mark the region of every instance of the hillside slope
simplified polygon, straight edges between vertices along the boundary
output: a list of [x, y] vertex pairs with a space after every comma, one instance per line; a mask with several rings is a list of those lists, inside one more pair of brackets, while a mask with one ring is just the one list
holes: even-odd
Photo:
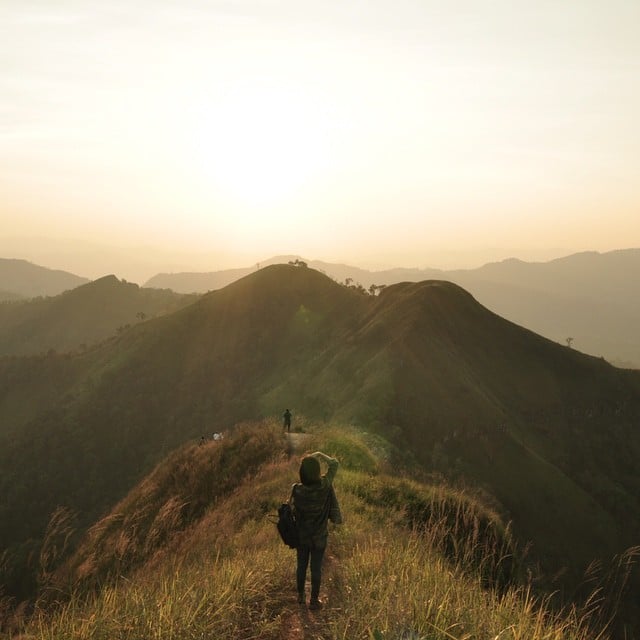
[[[41, 597], [32, 617], [14, 622], [14, 629], [32, 639], [120, 637], [139, 640], [155, 637], [286, 640], [351, 638], [398, 639], [505, 638], [588, 640], [602, 631], [608, 609], [577, 606], [561, 615], [535, 595], [520, 570], [508, 528], [493, 508], [476, 496], [444, 486], [389, 475], [389, 443], [353, 429], [315, 428], [306, 436], [310, 446], [340, 457], [336, 488], [345, 521], [340, 527], [331, 526], [321, 589], [324, 611], [315, 614], [294, 601], [295, 553], [281, 543], [269, 515], [273, 514], [297, 475], [298, 461], [284, 456], [285, 441], [277, 423], [240, 424], [223, 441], [182, 447], [163, 461], [70, 550], [66, 549], [72, 532], [70, 517], [60, 514], [50, 529], [44, 553]], [[52, 613], [51, 601], [59, 603]]]
[[[585, 252], [542, 263], [529, 263], [514, 259], [488, 264], [476, 269], [453, 270], [423, 269], [394, 269], [371, 271], [347, 265], [307, 260], [308, 265], [341, 282], [349, 278], [368, 289], [372, 284], [385, 285], [434, 279], [451, 281], [465, 288], [485, 306], [500, 315], [564, 345], [569, 336], [579, 350], [598, 356], [603, 356], [619, 366], [640, 368], [640, 340], [636, 328], [640, 322], [640, 249], [628, 249], [603, 253]], [[254, 271], [255, 267], [208, 273], [158, 274], [144, 286], [165, 287], [181, 292], [205, 291], [219, 288]], [[279, 256], [263, 263], [285, 263], [297, 256]]]
[[194, 301], [196, 296], [184, 296], [168, 290], [141, 289], [137, 285], [123, 282], [112, 275], [77, 287], [54, 297], [0, 305], [0, 355], [32, 355], [50, 350], [69, 351], [86, 347], [113, 335], [119, 330], [148, 318], [171, 312]]
[[389, 326], [404, 326], [387, 357], [394, 382], [394, 406], [387, 418], [390, 423], [399, 425], [422, 463], [451, 477], [472, 478], [498, 497], [512, 515], [516, 532], [535, 541], [551, 565], [570, 557], [578, 564], [590, 555], [589, 548], [612, 551], [615, 545], [637, 543], [637, 539], [628, 527], [630, 514], [639, 514], [638, 479], [632, 460], [639, 452], [640, 376], [636, 373], [616, 370], [605, 362], [562, 347], [492, 314], [456, 286], [435, 281], [391, 287], [380, 296], [374, 318], [390, 314]]
[[7, 292], [1, 299], [11, 299], [16, 297], [27, 298], [42, 296], [53, 296], [86, 283], [88, 279], [63, 271], [50, 269], [33, 264], [25, 260], [0, 258], [0, 290]]
[[0, 388], [0, 424], [12, 425], [0, 438], [0, 548], [9, 548], [15, 566], [23, 566], [43, 535], [50, 515], [61, 504], [77, 512], [81, 529], [108, 510], [165, 455], [183, 442], [245, 420], [280, 414], [285, 406], [309, 419], [361, 425], [386, 437], [411, 453], [422, 468], [491, 493], [513, 520], [514, 532], [520, 540], [532, 540], [534, 553], [545, 571], [562, 572], [574, 582], [594, 556], [607, 557], [638, 541], [640, 478], [636, 462], [640, 453], [640, 375], [551, 342], [494, 315], [454, 284], [438, 281], [390, 286], [378, 297], [365, 296], [337, 284], [314, 270], [281, 265], [265, 268], [170, 315], [136, 325], [115, 340], [84, 354], [43, 358], [41, 366], [56, 370], [57, 398], [49, 402], [41, 391], [37, 410], [17, 412], [16, 392], [29, 395], [28, 360], [0, 359], [0, 375], [24, 382]]

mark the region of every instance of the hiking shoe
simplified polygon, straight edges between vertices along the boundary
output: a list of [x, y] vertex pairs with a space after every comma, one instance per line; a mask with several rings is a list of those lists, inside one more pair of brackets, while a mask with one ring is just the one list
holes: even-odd
[[305, 598], [304, 593], [298, 593], [298, 595], [297, 600], [298, 604], [304, 604], [305, 602]]
[[321, 601], [317, 599], [312, 599], [309, 604], [309, 609], [312, 610], [318, 610], [322, 609], [323, 605]]

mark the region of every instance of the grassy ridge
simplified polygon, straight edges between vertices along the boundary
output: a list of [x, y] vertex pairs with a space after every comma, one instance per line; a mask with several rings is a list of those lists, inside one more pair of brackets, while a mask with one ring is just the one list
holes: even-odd
[[[343, 451], [336, 486], [346, 523], [331, 530], [321, 595], [327, 607], [316, 616], [295, 604], [295, 556], [279, 539], [267, 516], [286, 495], [297, 474], [297, 459], [285, 459], [281, 436], [273, 423], [245, 427], [215, 450], [213, 446], [181, 451], [169, 458], [119, 506], [133, 520], [155, 520], [147, 507], [149, 494], [164, 495], [153, 504], [173, 499], [176, 489], [193, 504], [196, 496], [211, 496], [207, 507], [185, 526], [179, 525], [150, 551], [141, 548], [138, 560], [124, 567], [114, 555], [109, 556], [112, 570], [100, 589], [89, 588], [77, 572], [75, 592], [52, 613], [41, 605], [20, 630], [25, 638], [55, 640], [75, 638], [145, 640], [151, 639], [252, 638], [292, 640], [298, 638], [450, 640], [455, 639], [587, 640], [596, 636], [588, 630], [588, 620], [574, 611], [562, 616], [552, 613], [523, 586], [512, 585], [496, 590], [489, 586], [481, 567], [495, 563], [497, 550], [481, 532], [492, 528], [503, 549], [509, 542], [509, 529], [491, 507], [458, 491], [385, 475], [384, 464], [371, 445], [384, 446], [379, 440], [366, 442], [354, 431], [317, 432], [308, 446]], [[85, 552], [107, 553], [105, 542], [131, 530], [123, 517], [100, 542], [93, 531], [85, 541]], [[194, 455], [191, 473], [185, 469], [185, 455]], [[363, 470], [363, 460], [376, 464]], [[421, 526], [414, 526], [420, 512]], [[211, 487], [226, 486], [217, 493]], [[78, 570], [77, 561], [67, 565]]]
[[33, 355], [51, 350], [66, 352], [86, 348], [148, 318], [170, 313], [195, 301], [197, 296], [182, 295], [166, 290], [143, 289], [134, 284], [118, 280], [115, 276], [107, 276], [90, 283], [82, 285], [53, 297], [30, 300], [8, 304], [0, 304], [0, 355]]
[[[360, 450], [359, 472], [384, 471], [409, 451], [426, 473], [440, 474], [457, 485], [476, 487], [495, 498], [513, 522], [514, 535], [536, 542], [533, 550], [546, 573], [561, 577], [564, 589], [574, 589], [586, 565], [596, 557], [606, 558], [637, 542], [640, 438], [636, 427], [640, 416], [640, 373], [617, 371], [606, 363], [540, 338], [491, 314], [457, 286], [441, 282], [395, 285], [375, 297], [360, 295], [313, 271], [284, 265], [266, 268], [177, 312], [132, 327], [113, 340], [80, 354], [0, 360], [0, 509], [0, 550], [6, 548], [7, 572], [0, 558], [0, 582], [16, 598], [30, 598], [34, 584], [29, 582], [51, 512], [63, 504], [78, 514], [78, 529], [87, 528], [117, 503], [169, 453], [185, 442], [235, 423], [280, 414], [286, 405], [294, 410], [294, 426], [302, 413], [319, 422], [356, 424], [397, 445], [381, 457], [374, 442]], [[343, 459], [348, 458], [350, 443], [342, 436], [326, 442]], [[180, 496], [163, 511], [162, 520], [183, 515]]]
[[[54, 598], [66, 590], [99, 586], [111, 578], [128, 573], [149, 559], [174, 536], [199, 520], [212, 504], [231, 493], [258, 469], [284, 448], [284, 436], [273, 422], [258, 424], [240, 424], [221, 441], [210, 441], [202, 445], [188, 444], [180, 448], [161, 464], [103, 518], [90, 528], [83, 541], [63, 565], [45, 576], [42, 598]], [[56, 564], [56, 556], [60, 556], [60, 541], [69, 538], [67, 522], [54, 517], [49, 526], [41, 554], [42, 567]]]

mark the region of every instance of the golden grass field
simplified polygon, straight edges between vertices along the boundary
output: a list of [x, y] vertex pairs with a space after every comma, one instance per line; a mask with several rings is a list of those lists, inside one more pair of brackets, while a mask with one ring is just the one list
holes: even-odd
[[[595, 617], [586, 610], [555, 611], [520, 578], [509, 586], [491, 578], [514, 551], [508, 528], [495, 511], [476, 497], [442, 486], [436, 486], [392, 474], [382, 450], [373, 448], [366, 435], [347, 428], [310, 428], [311, 436], [302, 441], [310, 449], [324, 449], [342, 459], [335, 486], [346, 523], [331, 529], [320, 596], [326, 605], [321, 612], [312, 612], [295, 602], [295, 553], [283, 545], [269, 516], [288, 494], [290, 484], [297, 479], [298, 454], [286, 455], [287, 443], [275, 422], [244, 425], [223, 441], [186, 447], [161, 465], [85, 537], [78, 550], [59, 571], [50, 574], [47, 595], [33, 613], [15, 621], [12, 633], [1, 636], [35, 640], [153, 640], [251, 639], [436, 640], [586, 640], [607, 637], [594, 628]], [[195, 510], [189, 520], [177, 518], [171, 504], [202, 501], [197, 491], [209, 492], [227, 482], [202, 510]], [[97, 548], [110, 559], [95, 579], [88, 579]]]

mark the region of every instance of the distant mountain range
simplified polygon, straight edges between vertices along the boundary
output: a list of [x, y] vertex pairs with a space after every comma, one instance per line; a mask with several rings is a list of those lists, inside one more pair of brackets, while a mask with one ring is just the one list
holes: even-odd
[[[640, 248], [601, 253], [594, 252], [580, 253], [547, 262], [531, 263], [511, 259], [470, 270], [402, 269], [371, 271], [343, 264], [335, 264], [319, 261], [304, 261], [311, 267], [342, 283], [348, 280], [367, 289], [371, 286], [436, 279], [454, 282], [470, 292], [479, 302], [498, 314], [563, 345], [569, 343], [577, 350], [605, 358], [617, 366], [640, 369], [640, 258]], [[81, 331], [71, 340], [75, 320], [68, 316], [69, 328], [64, 339], [52, 339], [46, 335], [60, 335], [65, 332], [46, 329], [46, 314], [38, 321], [28, 319], [36, 313], [36, 307], [9, 311], [0, 304], [0, 353], [33, 353], [39, 350], [73, 348], [113, 334], [117, 327], [131, 323], [140, 310], [148, 316], [158, 313], [140, 300], [137, 311], [131, 299], [119, 310], [117, 297], [112, 298], [105, 319], [89, 321], [79, 294], [74, 308], [87, 319], [77, 321], [88, 327], [91, 323], [105, 327], [85, 338]], [[20, 260], [0, 260], [0, 300], [12, 301], [39, 296], [55, 296], [63, 290], [74, 288], [88, 281], [72, 274], [43, 268]], [[144, 297], [143, 291], [154, 288], [169, 289], [177, 293], [201, 293], [222, 288], [262, 267], [302, 259], [297, 256], [278, 256], [253, 267], [202, 273], [157, 274], [136, 295]], [[38, 325], [44, 329], [42, 339], [37, 337]], [[90, 288], [82, 294], [91, 297]], [[25, 351], [21, 345], [33, 344]], [[26, 341], [20, 335], [32, 335]], [[86, 302], [97, 311], [95, 303]], [[19, 328], [24, 320], [29, 326]]]
[[585, 567], [595, 557], [607, 558], [639, 540], [640, 372], [617, 369], [606, 362], [545, 339], [492, 313], [457, 285], [437, 280], [390, 285], [375, 297], [361, 293], [308, 268], [277, 264], [257, 271], [174, 312], [132, 326], [113, 339], [82, 353], [0, 358], [0, 556], [5, 549], [3, 579], [14, 593], [27, 593], [34, 583], [34, 567], [51, 513], [62, 504], [76, 513], [80, 528], [87, 527], [107, 512], [168, 453], [185, 442], [245, 420], [279, 415], [289, 406], [297, 419], [355, 425], [380, 434], [413, 456], [423, 470], [486, 492], [513, 521], [513, 531], [521, 542], [533, 541], [533, 552], [544, 570], [576, 586]]
[[50, 269], [36, 265], [24, 260], [0, 258], [0, 301], [43, 296], [55, 296], [67, 290], [72, 289], [88, 282], [88, 279], [63, 271]]

